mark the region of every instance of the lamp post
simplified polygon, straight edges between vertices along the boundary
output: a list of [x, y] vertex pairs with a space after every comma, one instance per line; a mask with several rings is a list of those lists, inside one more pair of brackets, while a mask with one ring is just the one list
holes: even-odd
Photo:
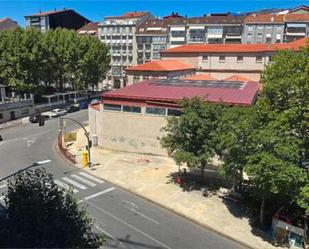
[[35, 162], [31, 165], [25, 168], [21, 169], [16, 172], [1, 179], [0, 178], [0, 182], [9, 178], [20, 173], [29, 169], [33, 167], [34, 167], [46, 164], [51, 162], [51, 160], [47, 159], [49, 160], [46, 160]]
[[[86, 136], [87, 140], [88, 146], [86, 146], [86, 148], [88, 152], [88, 164], [90, 168], [91, 166], [91, 160], [90, 149], [92, 145], [89, 135], [89, 134], [85, 127], [79, 122], [78, 121], [71, 118], [64, 117], [60, 117], [59, 120], [61, 125], [61, 123], [64, 123], [60, 120], [67, 119], [65, 120], [70, 120], [76, 123], [83, 129], [85, 133], [83, 134]], [[60, 130], [62, 128], [60, 124]]]

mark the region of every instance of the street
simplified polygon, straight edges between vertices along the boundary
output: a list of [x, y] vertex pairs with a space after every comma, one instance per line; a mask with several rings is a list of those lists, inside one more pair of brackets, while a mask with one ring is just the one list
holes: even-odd
[[[45, 121], [45, 126], [41, 127], [36, 124], [28, 124], [0, 131], [3, 140], [0, 144], [0, 153], [1, 163], [0, 178], [7, 176], [38, 161], [49, 160], [52, 162], [44, 165], [48, 172], [53, 173], [56, 184], [63, 188], [71, 187], [74, 193], [95, 220], [95, 229], [108, 235], [108, 245], [104, 248], [147, 248], [151, 249], [162, 248], [195, 248], [199, 249], [242, 248], [240, 244], [219, 235], [186, 219], [156, 205], [127, 191], [96, 177], [95, 172], [91, 175], [67, 163], [56, 151], [55, 146], [59, 125], [58, 118]], [[85, 124], [88, 118], [88, 110], [82, 111], [66, 115]], [[76, 129], [77, 125], [72, 122], [67, 121], [67, 130]], [[3, 193], [6, 189], [5, 182], [0, 182], [0, 192]]]

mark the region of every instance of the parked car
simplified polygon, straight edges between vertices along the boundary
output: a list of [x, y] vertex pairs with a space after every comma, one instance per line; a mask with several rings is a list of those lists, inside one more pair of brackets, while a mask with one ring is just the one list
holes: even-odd
[[89, 102], [87, 101], [82, 101], [81, 103], [80, 101], [79, 108], [82, 109], [87, 109], [88, 107]]
[[80, 110], [80, 107], [78, 106], [72, 105], [67, 107], [64, 109], [68, 112], [66, 113], [70, 113], [75, 112]]
[[50, 117], [57, 117], [62, 116], [67, 114], [67, 111], [63, 109], [53, 109], [51, 112]]
[[34, 113], [30, 115], [29, 118], [29, 122], [34, 123], [38, 123], [40, 117], [42, 116], [46, 119], [50, 117], [47, 115], [45, 115], [41, 113]]

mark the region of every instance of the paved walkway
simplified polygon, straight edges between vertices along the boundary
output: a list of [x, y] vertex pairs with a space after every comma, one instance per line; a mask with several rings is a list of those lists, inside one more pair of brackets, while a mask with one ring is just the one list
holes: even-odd
[[[163, 157], [136, 154], [110, 151], [104, 150], [96, 147], [92, 149], [92, 159], [95, 165], [92, 170], [88, 169], [91, 173], [139, 195], [207, 227], [219, 233], [243, 243], [249, 247], [260, 249], [263, 248], [278, 248], [271, 245], [260, 237], [253, 234], [248, 218], [239, 211], [239, 207], [225, 204], [223, 199], [224, 193], [224, 188], [206, 197], [203, 196], [200, 190], [185, 191], [171, 180], [171, 174], [177, 172], [178, 168], [172, 159]], [[77, 133], [78, 141], [69, 147], [72, 153], [76, 154], [80, 166], [81, 154], [86, 141], [81, 131]]]

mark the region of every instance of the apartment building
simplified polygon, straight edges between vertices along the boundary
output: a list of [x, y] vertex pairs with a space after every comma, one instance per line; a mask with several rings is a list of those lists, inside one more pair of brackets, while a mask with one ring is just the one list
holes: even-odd
[[279, 50], [290, 49], [297, 51], [302, 47], [307, 45], [309, 38], [303, 38], [289, 43], [271, 44], [262, 43], [260, 44], [203, 44], [185, 45], [174, 48], [171, 48], [161, 52], [161, 60], [178, 60], [183, 62], [196, 68], [197, 72], [201, 72], [206, 73], [210, 76], [221, 80], [234, 75], [237, 75], [249, 78], [256, 81], [260, 81], [260, 75], [271, 60], [273, 55]]
[[26, 16], [25, 17], [27, 23], [26, 26], [29, 27], [33, 27], [38, 29], [42, 32], [44, 32], [50, 29], [61, 28], [71, 29], [76, 30], [80, 28], [86, 24], [90, 22], [89, 20], [78, 13], [71, 9], [65, 9], [65, 8], [62, 10], [56, 10], [56, 9], [52, 11], [42, 12], [41, 11], [38, 13]]
[[285, 25], [284, 42], [288, 42], [305, 37], [309, 37], [309, 13], [297, 14], [291, 13], [289, 13], [285, 15]]
[[103, 21], [99, 23], [99, 38], [110, 47], [111, 63], [111, 69], [106, 78], [104, 82], [105, 85], [110, 85], [115, 88], [119, 88], [125, 86], [127, 82], [127, 78], [124, 69], [127, 67], [132, 66], [137, 64], [137, 45], [135, 37], [136, 30], [136, 26], [147, 19], [152, 17], [151, 13], [147, 12], [127, 12], [120, 16], [115, 16], [105, 17]]
[[0, 31], [2, 30], [13, 29], [18, 27], [18, 26], [17, 22], [16, 22], [9, 18], [2, 18], [4, 19], [0, 19]]
[[244, 29], [242, 42], [245, 43], [282, 43], [284, 40], [284, 28], [285, 30], [284, 14], [253, 14], [244, 18]]

